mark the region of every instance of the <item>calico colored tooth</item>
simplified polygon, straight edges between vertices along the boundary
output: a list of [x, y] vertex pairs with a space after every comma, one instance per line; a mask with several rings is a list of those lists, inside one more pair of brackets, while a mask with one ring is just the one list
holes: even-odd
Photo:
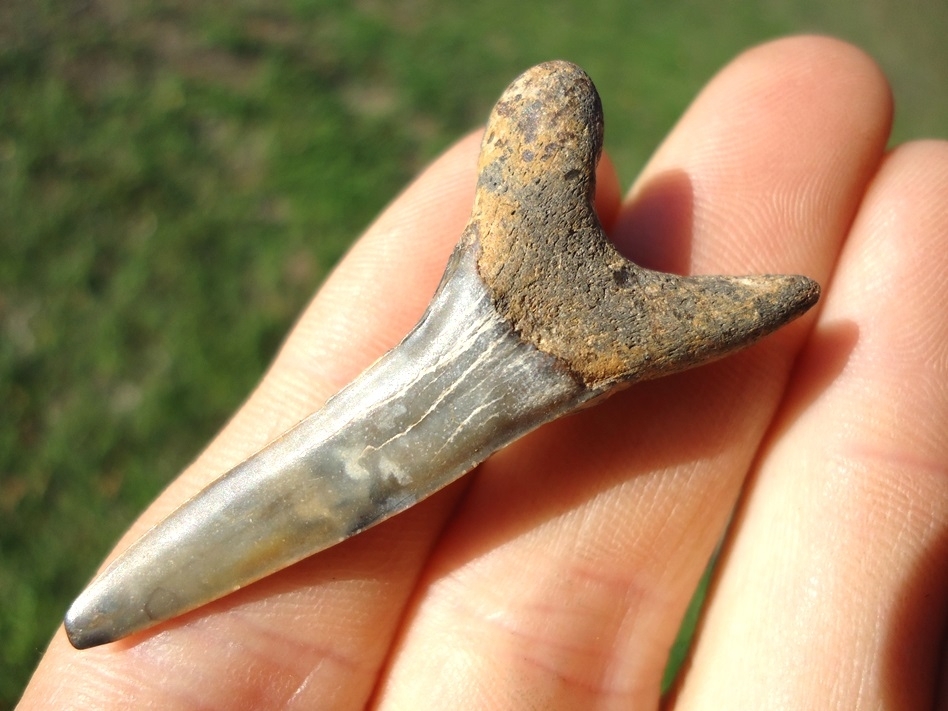
[[534, 67], [512, 82], [493, 110], [483, 140], [474, 210], [426, 314], [407, 337], [319, 410], [202, 491], [141, 537], [94, 580], [69, 609], [64, 624], [72, 645], [85, 648], [117, 640], [212, 601], [347, 538], [407, 508], [463, 475], [498, 449], [543, 424], [630, 383], [690, 368], [744, 347], [807, 311], [819, 298], [819, 285], [803, 276], [683, 277], [643, 269], [620, 256], [603, 233], [592, 206], [596, 165], [601, 151], [603, 119], [599, 97], [589, 77], [576, 66], [559, 60]]

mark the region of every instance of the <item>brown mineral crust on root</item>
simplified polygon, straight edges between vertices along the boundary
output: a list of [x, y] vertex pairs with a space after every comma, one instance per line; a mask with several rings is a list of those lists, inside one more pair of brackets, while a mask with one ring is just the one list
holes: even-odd
[[566, 62], [548, 62], [529, 70], [511, 84], [494, 109], [487, 126], [479, 164], [479, 177], [472, 219], [462, 243], [479, 245], [478, 269], [493, 298], [495, 308], [525, 340], [557, 358], [589, 387], [602, 387], [610, 383], [654, 377], [705, 362], [756, 340], [802, 313], [818, 299], [819, 286], [804, 277], [682, 277], [642, 269], [619, 254], [602, 231], [594, 210], [595, 170], [602, 147], [603, 121], [600, 99], [590, 79], [580, 68]]
[[590, 324], [590, 314], [611, 287], [601, 282], [605, 263], [620, 269], [627, 263], [604, 238], [591, 203], [595, 187], [595, 169], [601, 149], [603, 124], [601, 103], [590, 78], [579, 68], [566, 62], [549, 62], [530, 69], [511, 84], [496, 105], [490, 119], [480, 155], [478, 186], [468, 239], [480, 243], [478, 267], [493, 296], [496, 308], [526, 340], [563, 360], [586, 381], [602, 379], [623, 368], [612, 349], [603, 341], [601, 324]]

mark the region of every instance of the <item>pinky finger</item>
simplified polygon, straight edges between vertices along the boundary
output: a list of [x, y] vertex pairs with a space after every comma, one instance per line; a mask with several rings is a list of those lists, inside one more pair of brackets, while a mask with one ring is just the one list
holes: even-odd
[[825, 299], [819, 325], [800, 362], [780, 419], [734, 524], [734, 537], [725, 551], [693, 659], [675, 700], [676, 709], [777, 708], [796, 709], [931, 708], [944, 671], [940, 659], [948, 608], [948, 340], [948, 278], [948, 206], [948, 144], [929, 142], [902, 147], [887, 158], [866, 196]]

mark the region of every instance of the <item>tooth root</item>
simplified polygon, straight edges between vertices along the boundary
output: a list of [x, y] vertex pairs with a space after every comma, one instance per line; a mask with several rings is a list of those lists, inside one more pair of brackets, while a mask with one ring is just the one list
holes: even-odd
[[479, 175], [472, 218], [465, 238], [479, 245], [478, 268], [501, 315], [527, 340], [564, 361], [590, 387], [597, 388], [674, 372], [713, 359], [750, 343], [803, 312], [819, 299], [819, 285], [805, 277], [766, 276], [744, 277], [682, 277], [643, 269], [621, 256], [603, 232], [594, 209], [595, 169], [602, 148], [603, 126], [600, 100], [588, 76], [579, 68], [564, 62], [552, 62], [534, 68], [515, 80], [491, 115], [479, 160]]

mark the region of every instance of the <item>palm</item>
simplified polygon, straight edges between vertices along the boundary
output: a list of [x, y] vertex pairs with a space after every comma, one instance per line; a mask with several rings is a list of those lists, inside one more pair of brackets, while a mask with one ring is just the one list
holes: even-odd
[[[936, 691], [947, 579], [939, 560], [948, 525], [948, 491], [942, 482], [947, 404], [940, 270], [948, 214], [939, 203], [948, 188], [948, 152], [943, 145], [908, 146], [884, 158], [891, 109], [885, 83], [864, 56], [828, 40], [800, 39], [773, 44], [742, 56], [711, 83], [660, 149], [621, 208], [614, 176], [601, 170], [598, 207], [615, 240], [628, 255], [655, 267], [722, 273], [803, 272], [829, 286], [821, 312], [740, 355], [690, 373], [636, 386], [598, 407], [544, 428], [493, 457], [476, 472], [400, 517], [148, 634], [100, 649], [77, 652], [58, 634], [24, 698], [23, 707], [300, 708], [629, 708], [656, 707], [665, 659], [692, 591], [733, 514], [734, 520], [694, 657], [671, 703], [681, 707], [740, 708], [775, 699], [785, 708], [930, 705]], [[424, 308], [469, 211], [477, 140], [473, 136], [450, 150], [375, 223], [316, 298], [262, 385], [226, 430], [142, 518], [132, 537], [212, 478], [312, 410], [406, 332]]]

